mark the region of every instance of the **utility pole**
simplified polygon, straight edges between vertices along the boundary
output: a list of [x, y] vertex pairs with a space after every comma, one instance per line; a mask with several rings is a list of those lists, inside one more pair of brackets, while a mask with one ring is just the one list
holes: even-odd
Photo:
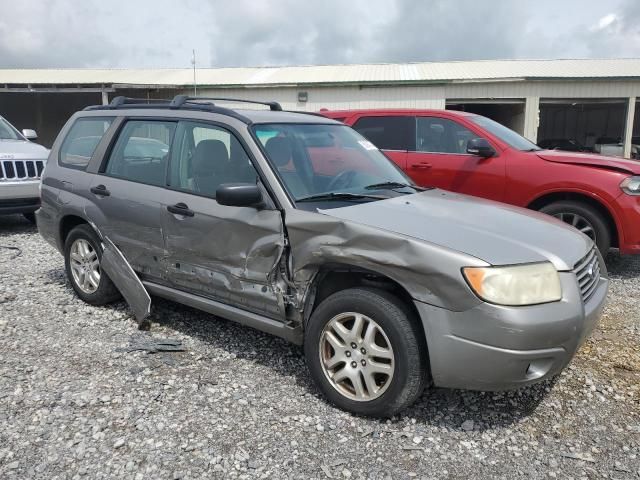
[[192, 57], [191, 62], [193, 66], [193, 84], [194, 96], [197, 96], [196, 72], [196, 60], [195, 49], [193, 49], [192, 52]]

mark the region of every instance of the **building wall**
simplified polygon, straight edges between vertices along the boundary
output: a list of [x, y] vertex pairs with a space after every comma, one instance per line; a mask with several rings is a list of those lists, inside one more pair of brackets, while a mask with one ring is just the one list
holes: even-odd
[[[345, 86], [343, 87], [276, 87], [219, 89], [205, 88], [198, 89], [198, 96], [225, 97], [267, 101], [278, 101], [286, 110], [318, 111], [323, 108], [333, 110], [371, 108], [410, 108], [441, 109], [445, 108], [444, 86], [414, 86], [368, 87]], [[304, 102], [298, 102], [298, 92], [307, 92], [308, 100]], [[193, 94], [193, 89], [187, 89], [184, 93]]]
[[[528, 97], [549, 98], [626, 98], [640, 95], [640, 81], [606, 81], [568, 80], [564, 81], [508, 81], [487, 83], [475, 82], [417, 86], [403, 85], [374, 87], [366, 86], [296, 87], [213, 88], [203, 87], [198, 90], [198, 96], [219, 96], [243, 98], [255, 100], [276, 100], [288, 109], [316, 111], [321, 108], [336, 109], [381, 108], [444, 108], [446, 101], [472, 99], [524, 99]], [[298, 92], [308, 92], [308, 102], [297, 102]], [[185, 89], [184, 93], [192, 94], [194, 89]]]
[[[624, 101], [640, 96], [640, 80], [576, 80], [568, 79], [563, 81], [498, 81], [488, 82], [476, 81], [431, 85], [357, 86], [299, 87], [295, 86], [239, 88], [211, 88], [203, 87], [198, 90], [198, 96], [231, 97], [255, 100], [274, 100], [282, 104], [283, 108], [290, 110], [315, 111], [325, 108], [333, 110], [342, 109], [381, 108], [422, 108], [445, 109], [447, 102], [462, 100], [490, 100], [495, 102], [519, 100], [524, 102], [525, 106], [522, 116], [511, 127], [534, 142], [538, 140], [539, 114], [539, 104], [548, 101], [579, 99], [618, 99]], [[307, 102], [298, 102], [298, 92], [306, 92]], [[194, 93], [191, 88], [183, 93]], [[633, 117], [625, 119], [633, 123]]]

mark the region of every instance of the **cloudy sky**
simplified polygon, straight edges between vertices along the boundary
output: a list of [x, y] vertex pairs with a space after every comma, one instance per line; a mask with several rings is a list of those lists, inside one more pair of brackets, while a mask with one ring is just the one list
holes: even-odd
[[195, 50], [199, 67], [391, 62], [483, 59], [640, 57], [640, 0], [253, 0], [0, 0], [0, 68], [23, 67], [190, 67], [191, 49]]

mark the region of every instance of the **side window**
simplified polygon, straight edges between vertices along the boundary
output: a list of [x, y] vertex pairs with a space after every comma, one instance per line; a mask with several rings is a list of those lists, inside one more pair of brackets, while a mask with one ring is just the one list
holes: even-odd
[[112, 123], [113, 118], [109, 118], [87, 117], [88, 118], [79, 118], [72, 126], [62, 144], [59, 155], [59, 164], [66, 167], [85, 170], [101, 139]]
[[461, 154], [466, 154], [467, 144], [468, 140], [478, 136], [465, 127], [452, 120], [435, 117], [418, 117], [416, 125], [416, 150], [422, 152]]
[[217, 189], [221, 184], [230, 183], [256, 183], [258, 175], [243, 147], [235, 136], [225, 129], [215, 126], [201, 123], [184, 121], [179, 123], [177, 131], [174, 150], [171, 158], [170, 177], [170, 186], [177, 189], [214, 198]]
[[376, 116], [372, 117], [363, 117], [356, 121], [353, 128], [379, 148], [385, 150], [413, 150], [414, 124], [414, 117], [408, 116]]
[[175, 122], [169, 122], [146, 120], [126, 122], [120, 133], [115, 145], [112, 150], [105, 169], [105, 173], [110, 176], [117, 177], [137, 182], [159, 186], [165, 185], [166, 167], [170, 146], [176, 126]]

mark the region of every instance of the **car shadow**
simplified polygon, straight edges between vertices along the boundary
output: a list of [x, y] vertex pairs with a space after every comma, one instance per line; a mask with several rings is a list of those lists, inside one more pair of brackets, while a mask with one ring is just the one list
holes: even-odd
[[608, 273], [611, 278], [618, 278], [627, 279], [640, 277], [640, 255], [621, 255], [618, 250], [611, 250], [605, 258], [605, 263], [607, 267]]
[[37, 231], [37, 227], [26, 219], [21, 215], [0, 215], [0, 238], [19, 233], [32, 233]]

